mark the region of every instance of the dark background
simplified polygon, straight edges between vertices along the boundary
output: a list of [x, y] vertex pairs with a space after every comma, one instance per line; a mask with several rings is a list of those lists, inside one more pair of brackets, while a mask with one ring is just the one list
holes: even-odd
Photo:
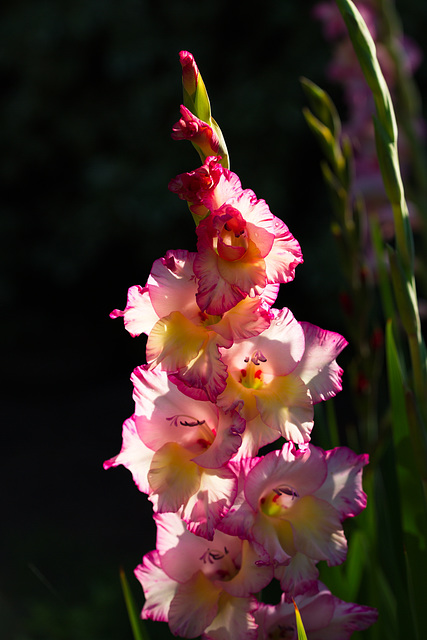
[[[194, 54], [210, 94], [214, 116], [222, 128], [230, 152], [232, 169], [238, 173], [245, 188], [252, 188], [289, 227], [302, 246], [305, 260], [292, 284], [283, 287], [280, 303], [291, 307], [296, 317], [339, 332], [343, 328], [337, 300], [341, 282], [329, 230], [330, 210], [318, 167], [320, 155], [300, 113], [305, 101], [298, 79], [303, 74], [326, 88], [340, 105], [340, 93], [324, 77], [331, 50], [309, 12], [315, 3], [265, 0], [254, 11], [237, 9], [240, 3], [130, 0], [25, 0], [3, 3], [0, 24], [1, 157], [0, 284], [2, 311], [2, 529], [0, 591], [0, 636], [6, 640], [128, 640], [131, 636], [117, 574], [123, 564], [141, 606], [142, 594], [131, 572], [155, 542], [150, 503], [138, 492], [127, 469], [103, 471], [102, 462], [120, 451], [122, 422], [132, 413], [130, 372], [144, 361], [144, 341], [130, 338], [121, 322], [108, 319], [112, 308], [124, 308], [128, 286], [145, 283], [152, 262], [171, 248], [195, 249], [194, 225], [185, 204], [167, 190], [169, 179], [200, 164], [190, 143], [171, 141], [170, 130], [179, 115], [181, 81], [178, 51], [186, 48]], [[406, 31], [423, 45], [427, 7], [421, 0], [398, 2]], [[416, 77], [425, 91], [427, 70], [425, 60]], [[151, 637], [159, 637], [163, 626], [155, 626]]]

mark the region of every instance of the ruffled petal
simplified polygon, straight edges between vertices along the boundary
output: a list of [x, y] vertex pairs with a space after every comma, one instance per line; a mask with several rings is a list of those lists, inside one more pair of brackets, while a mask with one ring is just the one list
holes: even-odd
[[256, 623], [252, 614], [257, 607], [257, 601], [253, 598], [235, 598], [223, 592], [219, 599], [218, 613], [212, 622], [206, 629], [202, 637], [207, 640], [231, 640], [256, 640], [258, 632]]
[[242, 442], [242, 434], [245, 429], [245, 421], [237, 412], [227, 412], [220, 411], [218, 417], [218, 421], [215, 438], [209, 448], [192, 460], [200, 466], [211, 469], [218, 469], [227, 463], [233, 455], [236, 455]]
[[227, 373], [227, 368], [221, 357], [219, 350], [222, 341], [221, 337], [212, 332], [206, 332], [207, 339], [195, 358], [188, 362], [186, 366], [176, 372], [175, 377], [185, 384], [187, 388], [193, 387], [196, 389], [201, 389], [205, 392], [207, 397], [211, 402], [215, 402], [217, 397], [224, 389], [226, 385]]
[[159, 319], [166, 316], [172, 312], [178, 310], [189, 319], [197, 318], [200, 313], [195, 297], [197, 285], [193, 269], [195, 254], [184, 250], [167, 251], [164, 258], [159, 259], [154, 262], [147, 283], [153, 307]]
[[308, 388], [300, 378], [291, 374], [287, 376], [275, 377], [268, 385], [255, 391], [256, 403], [263, 422], [271, 428], [276, 430], [287, 440], [301, 444], [309, 441], [313, 423], [313, 403]]
[[242, 442], [240, 447], [233, 459], [235, 461], [245, 458], [255, 456], [259, 453], [260, 448], [277, 440], [281, 435], [275, 430], [267, 426], [262, 420], [260, 416], [256, 416], [255, 418], [246, 423], [246, 426], [242, 436]]
[[297, 552], [292, 558], [288, 565], [284, 566], [278, 566], [274, 568], [274, 575], [280, 581], [281, 589], [285, 592], [287, 600], [300, 594], [313, 595], [318, 592], [318, 585], [317, 581], [319, 573], [316, 566], [317, 561], [312, 559], [301, 553]]
[[347, 549], [347, 544], [338, 513], [330, 504], [315, 497], [306, 495], [297, 500], [287, 511], [286, 518], [290, 523], [293, 529], [295, 546], [298, 551], [316, 560], [327, 560], [330, 565], [340, 564], [345, 560]]
[[242, 550], [241, 567], [237, 574], [230, 580], [223, 583], [223, 589], [229, 594], [240, 598], [245, 597], [258, 592], [269, 584], [273, 577], [273, 565], [267, 564], [268, 558], [260, 555], [257, 548], [247, 540], [243, 541]]
[[178, 311], [174, 311], [167, 316], [163, 317], [155, 324], [148, 337], [146, 354], [147, 360], [151, 367], [161, 364], [163, 369], [167, 371], [174, 372], [184, 367], [198, 356], [208, 337], [206, 330], [202, 327], [197, 326]]
[[238, 484], [237, 495], [233, 505], [221, 521], [218, 526], [220, 530], [229, 535], [239, 537], [243, 539], [247, 538], [255, 519], [256, 512], [251, 507], [247, 501], [244, 491], [244, 487], [248, 473], [259, 461], [259, 458], [244, 458], [236, 462], [231, 462], [230, 465], [235, 471], [238, 477]]
[[149, 293], [148, 287], [142, 287], [138, 285], [129, 288], [127, 296], [127, 305], [123, 311], [116, 309], [110, 313], [110, 317], [114, 319], [118, 317], [123, 317], [126, 330], [130, 333], [132, 337], [136, 337], [143, 333], [149, 334], [152, 328], [159, 318], [153, 307]]
[[[194, 263], [194, 270], [199, 280], [199, 284], [196, 299], [198, 304], [201, 309], [213, 315], [220, 315], [233, 307], [247, 295], [242, 291], [238, 284], [231, 285], [220, 276], [219, 267], [219, 257], [212, 248], [209, 243], [209, 236], [206, 240], [201, 234], [203, 227], [199, 232], [199, 252]], [[198, 231], [202, 225], [202, 223], [197, 228]]]
[[348, 343], [340, 334], [325, 330], [306, 322], [302, 322], [301, 325], [304, 331], [306, 343], [305, 352], [295, 371], [308, 386], [315, 403], [325, 400], [334, 396], [342, 389], [342, 368], [336, 363], [335, 359]]
[[326, 628], [311, 631], [310, 640], [349, 640], [354, 632], [359, 631], [363, 631], [376, 622], [378, 617], [378, 611], [373, 608], [357, 604], [345, 602], [332, 595], [334, 603], [334, 610], [333, 617], [329, 624]]
[[272, 247], [265, 259], [267, 281], [273, 283], [277, 282], [286, 283], [294, 280], [296, 267], [303, 262], [302, 252], [299, 243], [290, 232], [286, 225], [276, 218], [276, 236]]
[[145, 601], [141, 616], [142, 618], [157, 621], [167, 622], [169, 615], [169, 608], [178, 586], [177, 582], [165, 574], [160, 565], [159, 555], [157, 551], [153, 551], [144, 556], [142, 564], [137, 566], [135, 570], [135, 575], [143, 587], [145, 597]]
[[122, 446], [120, 453], [114, 457], [104, 462], [104, 470], [121, 465], [125, 466], [132, 474], [133, 479], [139, 490], [144, 493], [149, 494], [150, 488], [147, 477], [153, 455], [153, 451], [147, 447], [141, 440], [136, 428], [134, 415], [123, 423]]
[[155, 451], [168, 442], [176, 442], [189, 449], [195, 455], [202, 452], [207, 446], [213, 442], [218, 425], [218, 408], [210, 402], [202, 402], [192, 399], [181, 393], [168, 377], [166, 373], [157, 369], [149, 371], [145, 365], [135, 369], [131, 377], [134, 386], [135, 414], [135, 420], [139, 436], [146, 446]]
[[[311, 631], [319, 629], [324, 629], [330, 622], [332, 618], [334, 610], [333, 596], [327, 591], [318, 592], [319, 588], [316, 582], [316, 589], [314, 594], [307, 594], [304, 596], [296, 596], [295, 600], [299, 609], [306, 633], [310, 632], [309, 638], [312, 638]], [[265, 637], [269, 636], [274, 637], [276, 630], [284, 629], [296, 633], [295, 611], [293, 601], [287, 601], [283, 593], [280, 604], [276, 605], [261, 605], [255, 616], [257, 622], [264, 631]]]
[[246, 221], [249, 229], [252, 229], [251, 224], [266, 231], [273, 235], [274, 240], [269, 250], [265, 255], [267, 281], [271, 283], [278, 282], [288, 282], [293, 279], [296, 266], [303, 262], [302, 253], [299, 244], [290, 232], [284, 222], [272, 214], [268, 206], [264, 200], [258, 200], [255, 195], [251, 190], [245, 190], [243, 195], [240, 198], [237, 207]]
[[246, 298], [237, 303], [233, 308], [226, 312], [218, 323], [210, 325], [210, 329], [222, 336], [225, 340], [229, 341], [228, 347], [232, 346], [233, 342], [247, 339], [258, 335], [264, 331], [269, 327], [271, 320], [271, 314], [264, 308], [262, 299], [258, 297], [254, 298]]
[[362, 474], [363, 468], [369, 461], [369, 457], [367, 454], [357, 455], [353, 451], [346, 447], [339, 447], [330, 451], [326, 451], [326, 460], [328, 468], [328, 474], [323, 484], [316, 493], [317, 497], [327, 501], [339, 512], [341, 520], [350, 517], [358, 515], [366, 506], [367, 502], [367, 497], [362, 487]]
[[200, 537], [195, 536], [187, 531], [186, 524], [177, 513], [164, 513], [162, 514], [155, 514], [154, 517], [157, 527], [157, 537], [156, 546], [159, 554], [161, 567], [170, 578], [178, 582], [185, 583], [197, 572], [201, 569], [201, 563], [200, 559], [205, 552], [208, 544], [206, 540]]
[[191, 461], [192, 453], [178, 444], [171, 442], [164, 445], [154, 453], [148, 475], [148, 479], [152, 493], [157, 495], [156, 503], [158, 512], [175, 512], [197, 492], [200, 486], [200, 471], [198, 465]]
[[[220, 168], [221, 174], [214, 188], [205, 191], [201, 196], [201, 202], [212, 212], [218, 209], [232, 198], [237, 197], [242, 191], [241, 183], [239, 177], [233, 172], [221, 166], [217, 157], [214, 158], [217, 161]], [[209, 164], [211, 173], [212, 169], [213, 158], [207, 158], [204, 165]], [[214, 164], [214, 169], [216, 172], [217, 169]]]
[[233, 472], [226, 468], [222, 468], [215, 471], [205, 470], [201, 473], [200, 481], [200, 485], [196, 493], [191, 496], [181, 512], [181, 516], [186, 523], [188, 530], [196, 535], [201, 536], [209, 540], [213, 540], [214, 534], [218, 524], [233, 503], [237, 492], [237, 479]]
[[199, 570], [187, 583], [178, 585], [175, 595], [169, 607], [169, 626], [173, 634], [181, 637], [194, 638], [200, 635], [210, 624], [217, 614], [219, 597], [221, 593], [221, 589], [216, 586]]

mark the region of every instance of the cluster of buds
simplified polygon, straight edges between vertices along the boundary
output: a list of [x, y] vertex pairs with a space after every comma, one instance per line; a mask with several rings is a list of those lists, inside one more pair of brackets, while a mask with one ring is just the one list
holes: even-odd
[[[311, 444], [314, 404], [329, 399], [341, 390], [342, 369], [335, 360], [347, 343], [341, 335], [297, 320], [288, 308], [274, 308], [280, 284], [291, 281], [302, 258], [300, 246], [287, 227], [252, 190], [243, 189], [237, 175], [230, 170], [223, 137], [210, 112], [205, 89], [192, 55], [181, 51], [185, 104], [181, 108], [182, 117], [172, 130], [174, 139], [190, 138], [202, 158], [202, 166], [171, 181], [169, 188], [188, 204], [197, 225], [197, 251], [171, 250], [154, 263], [146, 284], [129, 288], [126, 309], [112, 311], [111, 318], [123, 317], [125, 328], [134, 337], [147, 334], [146, 362], [133, 371], [135, 411], [123, 425], [123, 445], [119, 454], [104, 463], [105, 468], [123, 465], [129, 469], [139, 490], [152, 502], [157, 532], [156, 549], [147, 554], [135, 571], [146, 596], [141, 618], [167, 622], [176, 636], [217, 640], [256, 640], [297, 637], [294, 604], [298, 606], [311, 639], [349, 637], [353, 631], [366, 628], [376, 620], [375, 609], [346, 603], [333, 596], [318, 579], [318, 561], [334, 565], [344, 562], [347, 546], [342, 521], [361, 512], [367, 504], [362, 487], [362, 470], [369, 458], [342, 446], [327, 452]], [[262, 604], [258, 594], [275, 578], [284, 593], [277, 605]], [[259, 449], [277, 441], [279, 446], [265, 454]]]

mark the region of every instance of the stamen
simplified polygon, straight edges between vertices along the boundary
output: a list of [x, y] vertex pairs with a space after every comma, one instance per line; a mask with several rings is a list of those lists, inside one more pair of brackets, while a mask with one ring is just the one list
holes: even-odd
[[166, 418], [166, 420], [171, 421], [171, 424], [176, 427], [180, 425], [187, 427], [196, 427], [205, 424], [206, 420], [198, 420], [191, 416], [183, 414], [183, 415], [178, 414], [171, 417]]
[[291, 487], [287, 486], [276, 488], [273, 489], [274, 493], [278, 496], [282, 495], [286, 495], [290, 497], [293, 501], [295, 498], [299, 498], [299, 494], [296, 491], [296, 490]]
[[260, 350], [254, 351], [251, 357], [251, 361], [257, 366], [261, 363], [267, 362], [267, 359], [264, 355]]
[[203, 560], [204, 565], [208, 562], [209, 564], [213, 564], [214, 562], [215, 561], [223, 559], [229, 552], [225, 546], [224, 548], [224, 553], [220, 553], [222, 552], [218, 550], [210, 550], [210, 548], [207, 549], [202, 555], [199, 559], [199, 560]]

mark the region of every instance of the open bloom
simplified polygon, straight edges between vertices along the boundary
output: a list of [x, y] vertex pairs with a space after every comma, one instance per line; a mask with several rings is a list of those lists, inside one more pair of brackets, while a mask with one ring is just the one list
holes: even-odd
[[303, 261], [300, 246], [284, 223], [271, 213], [265, 201], [257, 199], [252, 190], [242, 190], [240, 194], [228, 198], [221, 203], [215, 187], [202, 202], [212, 213], [201, 221], [196, 230], [198, 237], [198, 251], [193, 268], [199, 280], [197, 300], [201, 309], [212, 314], [220, 314], [231, 308], [247, 296], [253, 297], [261, 294], [267, 285], [289, 282], [294, 278], [296, 266]]
[[[306, 633], [310, 640], [349, 640], [353, 632], [364, 630], [373, 624], [378, 617], [377, 610], [373, 608], [343, 601], [333, 595], [323, 584], [319, 583], [316, 594], [311, 596], [306, 595], [296, 596], [295, 601], [299, 609]], [[295, 612], [293, 603], [288, 603], [282, 595], [281, 602], [277, 605], [261, 604], [255, 614], [255, 618], [258, 625], [258, 640], [268, 640], [272, 638], [291, 640], [298, 640], [295, 618]]]
[[138, 367], [131, 376], [134, 386], [135, 414], [124, 423], [122, 451], [104, 464], [105, 468], [122, 464], [130, 470], [139, 489], [148, 494], [156, 512], [179, 512], [191, 531], [209, 539], [213, 538], [215, 527], [233, 503], [237, 489], [236, 474], [226, 465], [240, 445], [245, 423], [236, 412], [224, 413], [211, 403], [194, 400], [181, 393], [163, 371], [151, 371], [144, 367]]
[[199, 216], [207, 216], [197, 225], [198, 251], [194, 264], [195, 273], [199, 281], [197, 300], [200, 308], [210, 314], [222, 314], [247, 296], [261, 295], [267, 285], [277, 285], [293, 280], [296, 266], [303, 261], [300, 247], [286, 225], [271, 213], [265, 201], [257, 199], [253, 191], [242, 189], [238, 175], [220, 165], [220, 158], [208, 157], [201, 168], [186, 174], [181, 174], [169, 183], [169, 189], [188, 201], [192, 212]]
[[[262, 434], [262, 445], [277, 438], [277, 433], [268, 440], [268, 430], [274, 430], [288, 440], [298, 443], [309, 442], [313, 423], [313, 404], [334, 396], [341, 388], [342, 371], [335, 359], [348, 342], [341, 335], [321, 329], [308, 323], [298, 323], [289, 309], [271, 310], [275, 315], [268, 329], [257, 336], [235, 344], [222, 356], [228, 371], [226, 387], [216, 400], [223, 409], [236, 408], [247, 422], [247, 439], [251, 438], [257, 446], [257, 430]], [[248, 449], [248, 455], [255, 455], [257, 451]]]
[[316, 585], [317, 571], [315, 566], [318, 561], [325, 560], [331, 565], [342, 563], [346, 556], [347, 545], [341, 522], [347, 517], [357, 515], [366, 505], [366, 496], [362, 489], [361, 479], [362, 469], [368, 462], [368, 455], [355, 455], [350, 449], [342, 447], [326, 451], [308, 444], [298, 451], [292, 443], [286, 443], [280, 451], [274, 451], [248, 465], [246, 461], [242, 461], [241, 470], [248, 475], [240, 484], [243, 488], [234, 505], [221, 522], [220, 527], [222, 531], [254, 541], [265, 549], [275, 567], [275, 575], [280, 580], [283, 590], [289, 595], [312, 592]]
[[202, 634], [203, 639], [220, 640], [257, 640], [257, 628], [253, 614], [258, 605], [253, 595], [268, 584], [272, 577], [272, 568], [260, 562], [262, 555], [248, 542], [218, 531], [211, 542], [195, 536], [186, 529], [185, 525], [176, 514], [155, 515], [157, 527], [157, 550], [144, 556], [142, 565], [137, 567], [135, 573], [144, 590], [146, 600], [141, 616], [146, 619], [167, 621], [173, 634], [188, 638], [194, 638]]
[[212, 316], [200, 310], [196, 300], [197, 283], [193, 268], [195, 254], [185, 251], [169, 251], [164, 258], [155, 261], [145, 288], [137, 286], [129, 288], [126, 308], [122, 311], [114, 310], [110, 317], [123, 317], [126, 329], [134, 336], [144, 333], [148, 335], [146, 355], [150, 367], [159, 366], [173, 376], [173, 380], [187, 394], [199, 399], [215, 400], [217, 396], [225, 387], [227, 372], [219, 350], [229, 348], [235, 340], [241, 340], [259, 333], [269, 326], [271, 315], [267, 307], [274, 299], [277, 292], [269, 288], [265, 293], [266, 297], [244, 300], [221, 316]]

